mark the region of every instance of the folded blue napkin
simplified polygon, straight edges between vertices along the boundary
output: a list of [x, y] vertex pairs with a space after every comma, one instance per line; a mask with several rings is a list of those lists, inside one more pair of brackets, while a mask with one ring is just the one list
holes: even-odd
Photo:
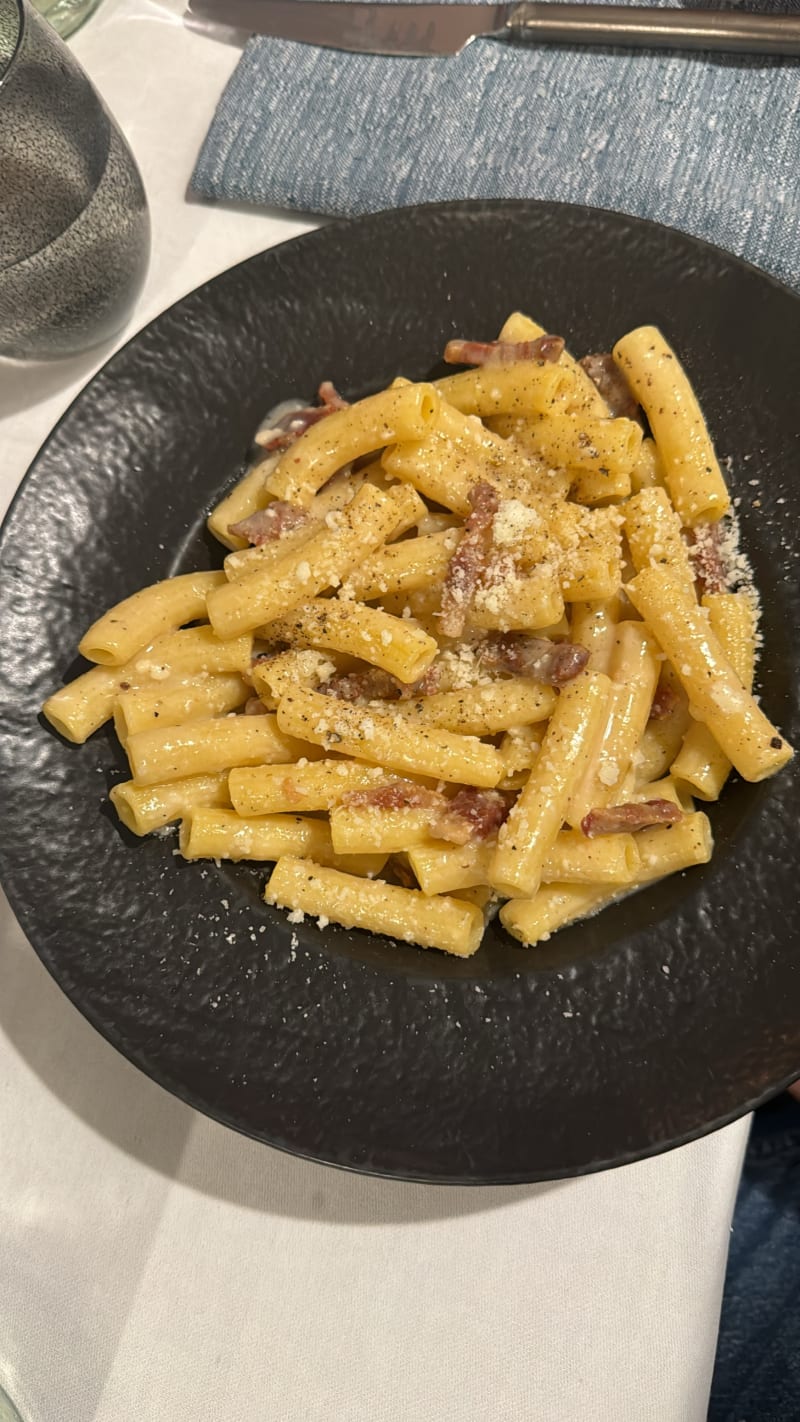
[[[800, 288], [800, 64], [793, 60], [535, 46], [480, 39], [455, 58], [415, 59], [358, 55], [258, 37], [249, 42], [221, 100], [191, 180], [196, 192], [210, 198], [326, 214], [347, 215], [448, 198], [529, 197], [609, 207], [658, 220], [716, 242]], [[788, 0], [779, 8], [800, 10], [800, 0]]]

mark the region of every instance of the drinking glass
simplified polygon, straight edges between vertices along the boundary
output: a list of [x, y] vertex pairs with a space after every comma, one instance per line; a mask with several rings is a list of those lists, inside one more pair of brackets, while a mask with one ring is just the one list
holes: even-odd
[[124, 324], [143, 282], [149, 254], [149, 218], [141, 177], [125, 140], [77, 61], [52, 29], [27, 0], [0, 0], [0, 354], [25, 359], [43, 359], [80, 352], [113, 336]]
[[19, 1414], [5, 1391], [0, 1386], [0, 1422], [23, 1422]]
[[101, 0], [33, 0], [36, 9], [45, 16], [63, 38], [73, 33], [97, 7]]

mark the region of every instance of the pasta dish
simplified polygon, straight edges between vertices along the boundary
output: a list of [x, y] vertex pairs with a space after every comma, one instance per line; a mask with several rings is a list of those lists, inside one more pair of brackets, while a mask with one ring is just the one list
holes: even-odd
[[110, 793], [120, 821], [137, 836], [180, 822], [179, 848], [185, 859], [247, 860], [272, 864], [263, 897], [298, 922], [307, 915], [465, 957], [476, 952], [492, 912], [521, 945], [531, 945], [648, 883], [709, 861], [714, 843], [705, 804], [718, 798], [731, 771], [757, 782], [781, 770], [793, 752], [753, 695], [759, 604], [736, 540], [728, 490], [694, 391], [674, 351], [655, 327], [641, 327], [620, 338], [612, 352], [573, 359], [561, 339], [515, 312], [494, 341], [450, 340], [444, 359], [461, 370], [427, 382], [398, 378], [386, 389], [350, 404], [326, 381], [314, 407], [287, 401], [257, 434], [258, 458], [207, 519], [226, 552], [223, 569], [180, 574], [141, 590], [100, 616], [78, 646], [92, 667], [48, 698], [43, 712], [58, 732], [79, 745], [112, 718], [131, 771]]

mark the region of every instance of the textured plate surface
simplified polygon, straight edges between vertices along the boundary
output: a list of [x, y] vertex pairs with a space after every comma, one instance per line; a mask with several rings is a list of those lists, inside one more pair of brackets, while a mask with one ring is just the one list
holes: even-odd
[[741, 506], [743, 534], [763, 595], [765, 645], [760, 688], [765, 709], [795, 741], [798, 733], [797, 391], [800, 386], [800, 301], [751, 267], [686, 236], [620, 215], [537, 203], [444, 204], [327, 227], [246, 262], [180, 301], [118, 353], [81, 394], [36, 459], [6, 522], [0, 556], [0, 788], [3, 878], [13, 906], [42, 960], [87, 1019], [144, 1071], [200, 1110], [276, 1146], [355, 1169], [441, 1182], [511, 1182], [583, 1172], [663, 1149], [728, 1120], [800, 1072], [800, 970], [796, 939], [796, 769], [756, 788], [734, 781], [712, 815], [718, 848], [711, 865], [657, 886], [530, 952], [510, 946], [498, 925], [469, 963], [307, 921], [295, 931], [257, 897], [266, 874], [253, 867], [185, 865], [173, 852], [174, 838], [138, 841], [119, 827], [105, 797], [125, 768], [106, 731], [80, 749], [64, 744], [37, 716], [44, 695], [80, 668], [73, 649], [86, 625], [106, 606], [154, 579], [220, 561], [203, 528], [204, 514], [237, 477], [257, 421], [281, 397], [312, 394], [323, 377], [357, 397], [396, 375], [425, 376], [450, 336], [490, 338], [512, 307], [527, 309], [579, 351], [601, 350], [633, 324], [659, 323], [686, 361]]

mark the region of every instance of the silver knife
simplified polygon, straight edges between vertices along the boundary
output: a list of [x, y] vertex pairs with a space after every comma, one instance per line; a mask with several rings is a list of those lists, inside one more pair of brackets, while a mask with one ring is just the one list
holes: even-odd
[[474, 39], [486, 37], [545, 43], [707, 50], [800, 57], [800, 16], [763, 14], [728, 10], [689, 9], [577, 3], [469, 4], [412, 3], [343, 3], [339, 0], [190, 0], [187, 18], [199, 28], [209, 24], [342, 50], [397, 56], [440, 56], [457, 54]]

